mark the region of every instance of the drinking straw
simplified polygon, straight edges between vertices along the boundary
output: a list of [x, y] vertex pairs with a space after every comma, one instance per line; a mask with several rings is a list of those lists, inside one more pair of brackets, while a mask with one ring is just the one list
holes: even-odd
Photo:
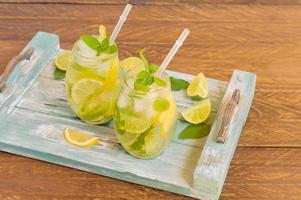
[[182, 45], [185, 40], [189, 34], [190, 32], [186, 27], [180, 36], [177, 40], [172, 48], [169, 52], [168, 54], [162, 63], [159, 69], [157, 74], [160, 76], [167, 67], [176, 53]]
[[118, 22], [113, 31], [111, 35], [111, 39], [110, 37], [111, 41], [113, 41], [114, 42], [123, 25], [126, 20], [129, 13], [132, 7], [132, 5], [131, 4], [127, 4], [121, 16], [120, 17]]

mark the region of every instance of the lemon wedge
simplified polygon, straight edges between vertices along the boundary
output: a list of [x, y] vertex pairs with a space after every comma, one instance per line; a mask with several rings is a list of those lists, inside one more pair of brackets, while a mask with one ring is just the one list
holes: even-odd
[[64, 137], [67, 142], [73, 145], [80, 147], [89, 147], [94, 145], [98, 143], [100, 139], [99, 137], [92, 136], [85, 133], [78, 132], [70, 128], [66, 128], [64, 133]]

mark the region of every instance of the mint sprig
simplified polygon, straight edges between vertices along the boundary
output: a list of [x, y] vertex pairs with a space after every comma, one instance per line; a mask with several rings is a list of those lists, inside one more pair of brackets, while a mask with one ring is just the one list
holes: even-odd
[[159, 67], [158, 65], [149, 63], [144, 54], [145, 50], [145, 48], [139, 51], [139, 55], [144, 65], [145, 69], [137, 74], [137, 78], [134, 84], [134, 87], [136, 90], [147, 91], [145, 92], [149, 91], [149, 86], [155, 82], [158, 87], [164, 87], [166, 84], [166, 82], [158, 77], [155, 77], [154, 75], [156, 71], [157, 71]]
[[114, 44], [110, 45], [110, 41], [108, 37], [104, 38], [101, 42], [96, 38], [94, 36], [88, 35], [83, 35], [79, 37], [81, 38], [81, 40], [89, 47], [97, 52], [97, 56], [98, 55], [101, 53], [105, 53], [110, 54], [114, 53], [118, 51], [118, 48], [116, 44]]
[[178, 91], [183, 89], [187, 89], [188, 85], [189, 87], [189, 82], [185, 80], [172, 77], [170, 77], [171, 89], [173, 91]]
[[201, 124], [193, 125], [195, 124], [190, 124], [179, 134], [178, 138], [181, 139], [199, 139], [208, 136], [209, 132], [210, 132], [211, 126], [207, 124]]

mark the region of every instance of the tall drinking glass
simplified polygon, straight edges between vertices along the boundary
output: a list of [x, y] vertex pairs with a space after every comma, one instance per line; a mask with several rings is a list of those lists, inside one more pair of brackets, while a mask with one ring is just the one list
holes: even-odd
[[124, 81], [123, 87], [117, 101], [114, 116], [114, 124], [117, 136], [126, 151], [136, 157], [146, 159], [154, 158], [162, 153], [167, 145], [171, 140], [174, 134], [176, 127], [177, 114], [176, 109], [176, 103], [171, 91], [169, 78], [166, 72], [163, 72], [160, 78], [155, 76], [151, 77], [153, 83], [145, 87], [137, 82], [137, 78], [142, 77], [143, 71], [137, 75], [136, 69], [131, 69], [126, 75], [123, 81]]
[[[75, 42], [72, 51], [72, 60], [67, 70], [66, 77], [66, 87], [69, 104], [78, 117], [84, 121], [91, 124], [102, 124], [108, 122], [112, 117], [114, 111], [115, 103], [119, 90], [120, 82], [118, 78], [119, 70], [119, 63], [117, 47], [115, 43], [106, 38], [108, 44], [104, 44], [104, 37], [98, 36], [90, 36], [88, 39], [84, 37]], [[91, 48], [91, 44], [90, 40], [103, 45], [103, 50], [96, 51], [95, 49]]]

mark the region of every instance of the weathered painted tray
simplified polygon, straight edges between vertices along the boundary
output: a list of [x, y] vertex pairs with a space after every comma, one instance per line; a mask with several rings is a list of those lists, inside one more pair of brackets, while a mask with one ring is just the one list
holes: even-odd
[[[72, 146], [65, 142], [63, 138], [63, 131], [67, 126], [88, 131], [94, 134], [115, 137], [111, 124], [104, 126], [89, 125], [78, 120], [67, 105], [63, 81], [57, 81], [52, 78], [53, 67], [52, 60], [60, 52], [59, 37], [53, 34], [39, 32], [29, 43], [23, 51], [31, 47], [35, 49], [34, 54], [30, 61], [19, 63], [6, 81], [7, 87], [0, 95], [0, 150], [33, 158], [70, 167], [123, 180], [201, 199], [218, 199], [221, 192], [230, 163], [251, 105], [255, 88], [256, 76], [251, 73], [235, 70], [229, 83], [208, 78], [210, 98], [212, 102], [213, 112], [208, 122], [214, 124], [208, 137], [196, 140], [177, 140], [178, 133], [185, 127], [185, 122], [179, 122], [176, 135], [171, 143], [163, 154], [154, 160], [141, 160], [134, 158], [126, 153], [119, 146], [105, 145], [99, 145], [85, 149]], [[241, 98], [234, 116], [230, 124], [228, 137], [225, 143], [217, 143], [216, 139], [221, 123], [226, 104], [231, 96], [234, 89], [240, 89]], [[179, 110], [193, 103], [190, 99], [186, 98], [183, 92], [175, 92]], [[173, 76], [191, 80], [194, 76], [170, 71], [169, 73]]]

